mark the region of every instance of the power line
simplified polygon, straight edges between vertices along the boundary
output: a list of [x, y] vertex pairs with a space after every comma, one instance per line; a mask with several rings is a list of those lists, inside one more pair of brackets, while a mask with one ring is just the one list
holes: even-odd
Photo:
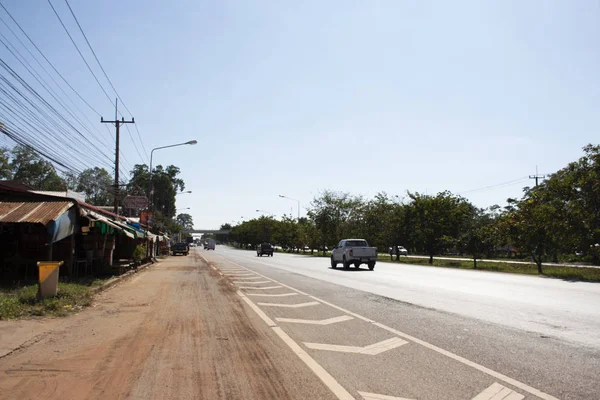
[[[36, 72], [31, 65], [16, 48], [9, 43], [5, 42], [6, 38], [1, 32], [0, 34], [0, 41], [9, 51], [34, 78], [42, 88], [44, 88], [50, 95], [74, 120], [78, 122], [81, 127], [88, 132], [91, 136], [95, 137], [92, 133], [82, 121], [76, 116], [71, 111], [61, 99], [59, 99], [58, 95], [49, 85], [43, 78], [43, 77]], [[105, 148], [107, 146], [104, 144]]]
[[40, 54], [44, 59], [52, 68], [55, 72], [80, 99], [94, 112], [99, 116], [101, 115], [95, 108], [90, 105], [64, 77], [49, 60], [45, 55], [33, 41], [21, 26], [4, 6], [0, 0], [0, 5], [11, 19], [17, 26], [23, 34]]
[[525, 177], [522, 177], [517, 179], [497, 184], [484, 187], [465, 191], [458, 193], [459, 195], [463, 195], [463, 194], [476, 192], [488, 190], [504, 186], [508, 186], [522, 182], [526, 181], [529, 178]]
[[[85, 33], [75, 14], [68, 1], [69, 0], [65, 0], [65, 4], [66, 3], [80, 31], [92, 53], [100, 68], [120, 102], [130, 115], [133, 115], [124, 102], [110, 79], [107, 74], [103, 66], [98, 58]], [[138, 137], [141, 145], [147, 160], [148, 160], [148, 156], [140, 133], [136, 123], [135, 127], [138, 135]], [[134, 140], [130, 133], [132, 141]], [[127, 127], [128, 131], [130, 129]]]
[[63, 22], [60, 16], [57, 12], [52, 3], [51, 0], [47, 0], [59, 21], [82, 59], [90, 72], [111, 104], [112, 104], [112, 100], [98, 79], [88, 63], [83, 55], [80, 50], [67, 28]]

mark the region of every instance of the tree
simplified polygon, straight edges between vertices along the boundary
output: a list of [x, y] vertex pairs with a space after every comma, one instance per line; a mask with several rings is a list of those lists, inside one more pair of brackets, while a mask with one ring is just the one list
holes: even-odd
[[359, 230], [358, 215], [363, 202], [361, 197], [353, 196], [347, 193], [325, 190], [311, 202], [311, 206], [308, 212], [308, 217], [314, 221], [315, 226], [319, 233], [321, 245], [324, 255], [326, 246], [333, 246], [340, 238], [353, 236], [351, 235]]
[[65, 191], [67, 188], [66, 183], [57, 173], [53, 165], [36, 154], [32, 148], [19, 145], [13, 148], [11, 152], [11, 158], [10, 167], [14, 173], [12, 179], [16, 180], [32, 187], [37, 190], [56, 191]]
[[469, 218], [473, 213], [474, 207], [465, 199], [445, 191], [433, 196], [416, 193], [407, 193], [411, 201], [407, 208], [407, 218], [410, 222], [412, 241], [418, 249], [429, 255], [429, 263], [433, 265], [433, 256], [448, 248], [457, 245], [459, 235], [466, 227]]
[[[477, 269], [477, 258], [481, 258], [485, 254], [490, 255], [493, 251], [496, 245], [494, 230], [495, 226], [495, 214], [482, 209], [475, 209], [472, 217], [468, 220], [464, 230], [460, 238], [460, 245], [467, 253], [472, 255], [474, 268]], [[493, 210], [497, 209], [494, 206]]]
[[110, 205], [113, 198], [111, 190], [115, 190], [112, 186], [112, 179], [109, 173], [103, 168], [94, 167], [85, 170], [77, 177], [77, 182], [76, 191], [84, 193], [87, 201], [94, 205], [101, 206]]
[[0, 179], [11, 179], [13, 175], [13, 171], [10, 162], [10, 154], [11, 154], [9, 149], [5, 147], [0, 147]]
[[191, 215], [186, 213], [181, 213], [183, 214], [178, 214], [176, 218], [176, 222], [184, 228], [184, 229], [189, 230], [193, 229], [194, 225], [193, 223], [193, 219]]
[[[177, 177], [180, 172], [178, 167], [171, 165], [165, 169], [160, 164], [153, 169], [152, 179], [153, 193], [152, 200], [155, 212], [159, 212], [166, 217], [170, 218], [174, 217], [176, 212], [175, 203], [175, 199], [176, 193], [185, 189], [185, 185], [183, 180]], [[127, 186], [127, 190], [130, 194], [141, 195], [145, 195], [150, 199], [151, 197], [149, 191], [150, 175], [148, 167], [142, 164], [136, 164], [131, 172], [131, 178]]]
[[553, 235], [550, 232], [555, 229], [560, 222], [556, 210], [551, 204], [544, 202], [540, 193], [534, 191], [526, 196], [519, 204], [518, 209], [511, 213], [508, 220], [510, 236], [517, 247], [522, 251], [530, 254], [537, 267], [538, 273], [543, 274], [542, 264], [545, 260], [548, 251], [554, 247]]

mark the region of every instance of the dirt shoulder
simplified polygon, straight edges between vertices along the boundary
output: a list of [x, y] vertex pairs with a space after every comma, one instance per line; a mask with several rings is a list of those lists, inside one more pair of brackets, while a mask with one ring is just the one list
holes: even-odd
[[24, 346], [0, 359], [0, 399], [92, 399], [96, 398], [171, 399], [282, 399], [331, 398], [331, 394], [299, 360], [292, 356], [289, 349], [252, 314], [247, 314], [233, 288], [192, 253], [189, 257], [173, 257], [114, 288], [97, 296], [91, 308], [60, 321], [48, 320], [50, 329], [37, 335]]

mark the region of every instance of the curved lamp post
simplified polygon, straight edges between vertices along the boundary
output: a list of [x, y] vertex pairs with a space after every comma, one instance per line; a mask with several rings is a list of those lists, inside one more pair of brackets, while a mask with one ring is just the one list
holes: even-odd
[[296, 201], [297, 202], [298, 210], [297, 208], [298, 216], [298, 221], [300, 218], [300, 201], [296, 199], [291, 198], [280, 194], [279, 196], [280, 198], [284, 198], [290, 200]]
[[158, 147], [151, 150], [150, 165], [150, 174], [149, 185], [150, 207], [153, 213], [154, 210], [153, 197], [153, 180], [152, 182], [153, 175], [152, 164], [154, 151], [157, 150], [180, 146], [187, 145], [193, 145], [197, 144], [197, 140], [192, 140], [190, 141], [176, 144]]

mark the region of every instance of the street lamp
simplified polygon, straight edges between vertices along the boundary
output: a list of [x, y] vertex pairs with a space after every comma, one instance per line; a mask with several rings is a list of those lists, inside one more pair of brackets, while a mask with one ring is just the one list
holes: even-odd
[[176, 193], [176, 195], [185, 194], [190, 194], [193, 192], [191, 191], [184, 191], [182, 192]]
[[193, 145], [197, 144], [197, 140], [193, 140], [182, 143], [158, 147], [151, 150], [150, 164], [150, 168], [149, 191], [151, 209], [152, 211], [154, 210], [153, 203], [153, 181], [152, 183], [153, 172], [152, 168], [153, 152], [156, 150], [174, 147], [186, 145]]
[[270, 214], [270, 215], [272, 218], [275, 214], [272, 213], [264, 210], [261, 210], [257, 209], [256, 212], [267, 213], [265, 214]]
[[291, 198], [280, 194], [279, 196], [280, 198], [284, 198], [290, 200], [296, 201], [298, 204], [298, 221], [300, 218], [300, 201], [296, 199]]
[[188, 210], [192, 208], [189, 207], [184, 208], [176, 209], [176, 212], [183, 210]]

